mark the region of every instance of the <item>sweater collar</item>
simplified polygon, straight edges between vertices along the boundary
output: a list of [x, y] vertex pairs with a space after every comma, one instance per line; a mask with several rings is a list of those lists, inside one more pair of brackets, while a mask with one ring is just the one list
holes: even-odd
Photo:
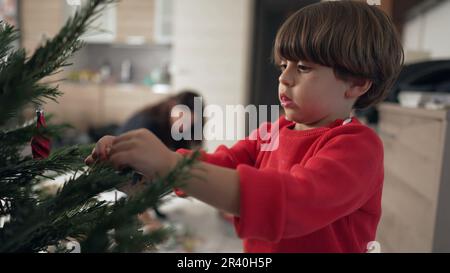
[[283, 131], [285, 131], [289, 134], [296, 135], [313, 135], [322, 133], [331, 129], [353, 123], [353, 122], [357, 122], [357, 118], [351, 117], [353, 118], [345, 119], [337, 119], [334, 121], [325, 126], [321, 127], [304, 130], [295, 130], [294, 127], [296, 123], [292, 121], [289, 122], [285, 127]]

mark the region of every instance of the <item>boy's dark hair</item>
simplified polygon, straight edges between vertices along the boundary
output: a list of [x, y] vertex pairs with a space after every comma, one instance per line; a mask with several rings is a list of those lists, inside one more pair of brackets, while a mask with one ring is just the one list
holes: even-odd
[[277, 64], [283, 59], [297, 62], [301, 60], [308, 61], [333, 68], [336, 77], [342, 80], [363, 79], [368, 79], [373, 82], [372, 87], [355, 102], [354, 109], [366, 108], [383, 100], [386, 96], [399, 74], [404, 60], [404, 54], [400, 39], [390, 18], [376, 6], [371, 6], [364, 2], [350, 1], [334, 1], [332, 2], [323, 2], [305, 7], [294, 14], [283, 24], [277, 34], [274, 47], [274, 60]]

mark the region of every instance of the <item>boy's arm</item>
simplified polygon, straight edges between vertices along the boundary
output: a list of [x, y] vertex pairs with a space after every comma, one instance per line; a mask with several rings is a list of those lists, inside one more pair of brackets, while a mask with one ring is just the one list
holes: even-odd
[[239, 176], [237, 171], [233, 169], [222, 167], [207, 163], [201, 162], [191, 169], [190, 174], [193, 178], [188, 179], [181, 188], [184, 193], [224, 211], [228, 212], [239, 217], [240, 200], [239, 193]]
[[[257, 153], [256, 145], [257, 145], [256, 141], [246, 139], [238, 142], [230, 148], [226, 147], [225, 145], [221, 145], [212, 153], [207, 153], [201, 150], [201, 155], [200, 160], [204, 162], [223, 167], [235, 169], [239, 164], [244, 164], [253, 166], [255, 162]], [[193, 152], [192, 150], [184, 149], [178, 149], [176, 152], [182, 155], [187, 155]]]
[[[243, 164], [251, 166], [255, 166], [257, 160], [257, 156], [259, 151], [259, 144], [257, 139], [253, 140], [248, 137], [246, 139], [238, 141], [235, 145], [230, 148], [226, 147], [225, 145], [221, 145], [216, 149], [214, 153], [207, 153], [201, 150], [200, 160], [205, 163], [209, 163], [209, 165], [213, 165], [227, 168], [232, 169], [236, 169], [238, 165]], [[177, 196], [182, 197], [187, 197], [189, 194], [182, 189], [178, 188], [175, 188], [174, 191]], [[192, 153], [192, 151], [187, 149], [178, 149], [177, 153], [181, 155], [188, 155]], [[251, 133], [253, 136], [258, 135], [258, 129]], [[267, 123], [262, 126], [271, 126]], [[220, 181], [224, 177], [219, 177]], [[228, 179], [223, 179], [226, 181]], [[211, 171], [213, 171], [213, 167]]]
[[[239, 141], [230, 148], [226, 147], [225, 145], [221, 145], [212, 153], [202, 152], [201, 161], [215, 165], [235, 169], [238, 165], [243, 164], [253, 166], [257, 163], [258, 154], [261, 148], [261, 138], [269, 136], [272, 134], [276, 135], [273, 130], [279, 130], [280, 122], [281, 119], [272, 124], [268, 122], [261, 124], [259, 128], [251, 132], [249, 136], [244, 139]], [[191, 151], [186, 149], [179, 149], [177, 152], [183, 155], [191, 153]], [[282, 122], [286, 122], [284, 118]]]
[[[256, 157], [256, 153], [255, 148], [256, 144], [249, 140], [242, 140], [233, 146], [234, 147], [229, 148], [223, 145], [219, 146], [214, 153], [210, 154], [203, 151], [200, 151], [201, 166], [209, 166], [205, 168], [205, 173], [199, 173], [201, 175], [204, 177], [211, 177], [208, 175], [215, 175], [215, 169], [210, 166], [221, 167], [218, 169], [233, 170], [240, 164], [245, 164], [253, 166]], [[186, 197], [191, 195], [182, 188], [175, 188], [174, 193], [179, 197]], [[176, 151], [180, 155], [188, 155], [192, 153], [192, 151], [187, 149], [180, 149]], [[222, 180], [223, 176], [219, 176], [219, 180]], [[227, 173], [222, 170], [220, 173]], [[194, 171], [197, 173], [200, 171]], [[224, 179], [226, 181], [228, 180]]]

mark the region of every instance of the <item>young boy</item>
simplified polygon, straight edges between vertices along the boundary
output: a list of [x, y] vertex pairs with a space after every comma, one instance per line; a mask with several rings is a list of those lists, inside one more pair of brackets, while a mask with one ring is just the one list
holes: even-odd
[[[353, 109], [367, 107], [382, 100], [397, 77], [403, 61], [403, 50], [392, 23], [388, 17], [376, 7], [361, 2], [340, 1], [336, 2], [323, 2], [301, 9], [287, 20], [277, 34], [274, 49], [274, 57], [281, 70], [279, 81], [279, 97], [286, 114], [276, 122], [268, 126], [269, 131], [278, 127], [279, 146], [273, 151], [261, 151], [262, 140], [243, 139], [231, 148], [221, 146], [212, 154], [203, 153], [200, 168], [191, 169], [192, 174], [204, 179], [191, 178], [182, 189], [188, 195], [233, 214], [236, 232], [244, 241], [244, 251], [250, 252], [367, 252], [367, 244], [375, 239], [377, 226], [381, 215], [381, 200], [383, 180], [383, 146], [377, 135], [350, 115]], [[108, 160], [118, 169], [129, 166], [149, 177], [166, 174], [187, 151], [170, 152], [153, 134], [145, 130], [138, 130], [117, 137], [107, 136], [100, 140], [92, 154], [85, 160], [90, 165], [97, 159]]]

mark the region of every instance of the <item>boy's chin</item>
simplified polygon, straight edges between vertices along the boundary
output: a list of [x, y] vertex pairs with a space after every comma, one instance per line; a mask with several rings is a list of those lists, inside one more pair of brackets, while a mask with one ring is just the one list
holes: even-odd
[[285, 119], [288, 121], [292, 121], [296, 122], [296, 119], [294, 114], [289, 111], [285, 111]]
[[303, 119], [302, 119], [295, 115], [291, 113], [288, 112], [290, 111], [286, 111], [285, 116], [284, 116], [287, 121], [298, 123], [304, 123]]

